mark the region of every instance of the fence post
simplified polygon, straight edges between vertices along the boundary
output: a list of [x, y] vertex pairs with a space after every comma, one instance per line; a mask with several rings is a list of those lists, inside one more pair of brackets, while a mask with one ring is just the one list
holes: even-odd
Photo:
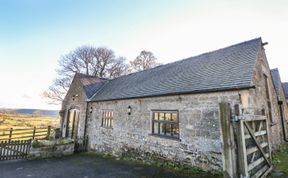
[[12, 136], [13, 128], [10, 128], [9, 141], [10, 142], [12, 138]]
[[35, 139], [36, 127], [33, 128], [33, 133], [32, 140], [34, 140]]
[[239, 172], [240, 176], [245, 177], [249, 177], [248, 168], [247, 157], [246, 148], [245, 133], [244, 122], [243, 120], [239, 120], [237, 130], [237, 134], [238, 150], [238, 154], [239, 160], [238, 158], [239, 164]]
[[47, 136], [48, 141], [50, 136], [51, 130], [51, 126], [48, 126], [47, 135]]

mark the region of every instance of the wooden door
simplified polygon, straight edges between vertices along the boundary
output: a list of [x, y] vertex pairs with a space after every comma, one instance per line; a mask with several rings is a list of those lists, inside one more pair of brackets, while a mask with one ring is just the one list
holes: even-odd
[[74, 109], [70, 109], [72, 110], [69, 110], [67, 122], [66, 135], [67, 138], [73, 138], [73, 139], [77, 138], [78, 127], [79, 115], [80, 114], [79, 110]]

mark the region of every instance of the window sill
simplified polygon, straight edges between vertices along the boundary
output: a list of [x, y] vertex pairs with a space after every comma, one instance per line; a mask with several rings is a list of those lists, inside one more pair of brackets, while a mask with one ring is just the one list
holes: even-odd
[[112, 129], [113, 131], [113, 127], [103, 126], [100, 127], [107, 129]]
[[181, 142], [181, 139], [180, 138], [172, 137], [161, 135], [153, 134], [149, 134], [149, 136], [158, 137], [158, 138], [162, 138], [170, 140], [178, 141]]

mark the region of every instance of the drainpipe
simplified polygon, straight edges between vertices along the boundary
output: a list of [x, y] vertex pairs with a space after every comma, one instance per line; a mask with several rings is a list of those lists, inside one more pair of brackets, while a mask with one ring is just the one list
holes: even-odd
[[84, 133], [84, 140], [86, 138], [87, 132], [86, 134], [87, 130], [86, 132], [87, 128], [87, 124], [88, 120], [87, 122], [88, 118], [88, 114], [90, 114], [89, 111], [88, 107], [89, 105], [89, 101], [86, 101], [86, 113], [85, 120]]
[[284, 141], [288, 142], [286, 135], [285, 127], [284, 123], [285, 124], [283, 113], [283, 107], [282, 109], [283, 101], [279, 100], [278, 99], [279, 111], [280, 109], [280, 114], [282, 125], [283, 134], [284, 138]]

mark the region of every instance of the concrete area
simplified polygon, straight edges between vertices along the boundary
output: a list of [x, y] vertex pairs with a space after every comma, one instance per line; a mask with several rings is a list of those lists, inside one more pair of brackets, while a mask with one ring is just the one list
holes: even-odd
[[[190, 176], [181, 175], [181, 173], [176, 173], [172, 171], [166, 170], [161, 169], [150, 166], [146, 166], [125, 161], [120, 161], [110, 158], [102, 158], [97, 156], [93, 154], [78, 154], [59, 158], [44, 159], [34, 160], [25, 160], [3, 161], [0, 162], [0, 178], [23, 178], [27, 177], [40, 178], [94, 178], [94, 177], [101, 178], [151, 178], [167, 178], [178, 178], [192, 177]], [[195, 178], [202, 177], [209, 177], [209, 175], [195, 175]]]

